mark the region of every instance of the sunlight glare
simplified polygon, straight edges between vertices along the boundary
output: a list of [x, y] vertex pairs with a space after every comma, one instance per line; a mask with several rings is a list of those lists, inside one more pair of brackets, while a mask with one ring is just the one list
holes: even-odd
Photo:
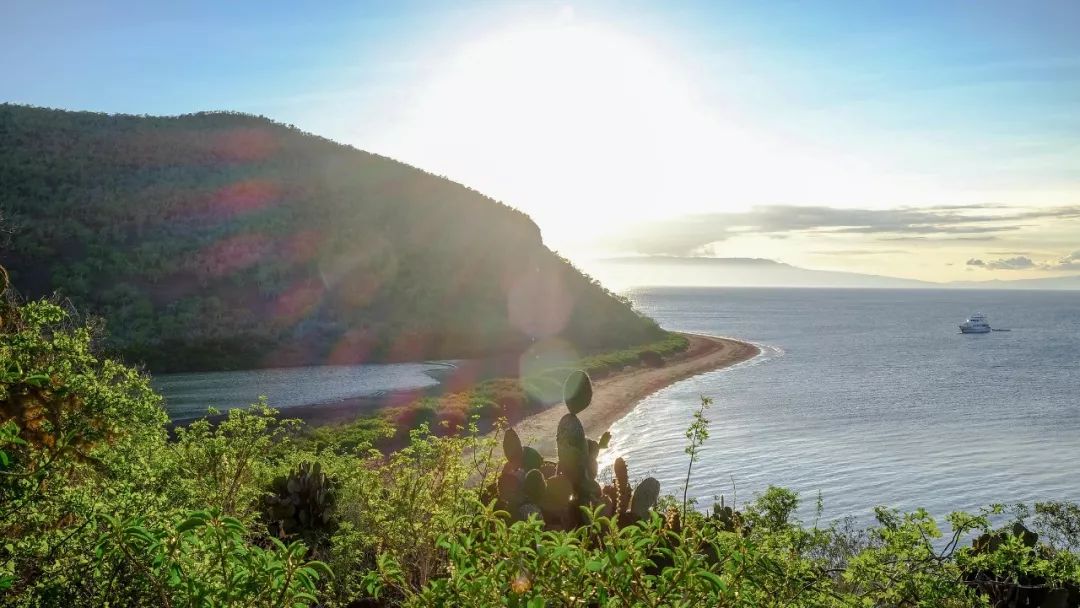
[[[413, 163], [476, 188], [528, 213], [540, 226], [549, 245], [584, 251], [600, 233], [614, 233], [631, 225], [681, 214], [746, 210], [754, 204], [783, 204], [818, 196], [832, 204], [866, 204], [866, 192], [880, 192], [883, 176], [862, 159], [831, 153], [819, 143], [799, 144], [771, 131], [769, 124], [749, 123], [728, 112], [720, 102], [705, 103], [688, 71], [647, 40], [607, 28], [572, 21], [554, 25], [511, 28], [464, 45], [459, 52], [439, 64], [408, 110], [404, 125], [395, 131], [395, 153]], [[902, 197], [911, 191], [895, 176], [884, 176], [894, 197]]]
[[[609, 221], [631, 207], [651, 206], [678, 192], [687, 152], [695, 147], [694, 135], [705, 116], [695, 105], [690, 89], [648, 46], [633, 37], [579, 24], [507, 31], [473, 43], [445, 65], [427, 89], [414, 113], [416, 136], [426, 142], [423, 161], [470, 184], [478, 184], [531, 214], [541, 226], [559, 225], [570, 229], [588, 222]], [[522, 197], [522, 184], [527, 184], [529, 196]]]

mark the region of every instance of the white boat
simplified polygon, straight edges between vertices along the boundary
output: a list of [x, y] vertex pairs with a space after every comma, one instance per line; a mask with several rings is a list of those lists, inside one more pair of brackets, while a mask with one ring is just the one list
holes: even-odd
[[986, 316], [980, 313], [975, 313], [964, 322], [959, 325], [960, 331], [965, 334], [972, 333], [990, 333], [992, 330], [987, 320]]

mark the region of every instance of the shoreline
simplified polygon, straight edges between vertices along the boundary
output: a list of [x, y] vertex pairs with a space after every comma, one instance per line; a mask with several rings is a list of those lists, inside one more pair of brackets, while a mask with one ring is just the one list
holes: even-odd
[[[579, 415], [588, 436], [596, 438], [649, 395], [671, 384], [702, 373], [730, 366], [752, 358], [761, 352], [755, 345], [737, 340], [675, 331], [691, 341], [687, 350], [668, 359], [662, 368], [635, 367], [594, 381], [594, 396], [590, 407]], [[338, 401], [278, 408], [280, 418], [300, 419], [308, 428], [349, 423], [363, 416], [375, 414], [387, 408], [406, 405], [424, 397], [434, 396], [465, 389], [472, 383], [480, 379], [503, 376], [503, 363], [463, 361], [436, 372], [440, 384], [422, 389], [391, 391], [379, 395], [350, 398]], [[513, 425], [525, 443], [547, 455], [554, 454], [554, 436], [558, 421], [566, 411], [560, 402], [521, 420]], [[183, 426], [205, 416], [173, 419], [171, 426]], [[209, 418], [214, 424], [228, 416], [223, 413]]]
[[[756, 357], [761, 351], [757, 346], [740, 340], [680, 332], [674, 332], [687, 337], [691, 344], [688, 349], [659, 368], [636, 368], [595, 381], [592, 401], [588, 408], [578, 414], [587, 436], [597, 439], [617, 421], [633, 410], [642, 400], [665, 387], [700, 374], [732, 366]], [[553, 457], [555, 450], [555, 432], [560, 418], [567, 413], [561, 403], [523, 419], [513, 425], [523, 444], [533, 447], [547, 457]]]

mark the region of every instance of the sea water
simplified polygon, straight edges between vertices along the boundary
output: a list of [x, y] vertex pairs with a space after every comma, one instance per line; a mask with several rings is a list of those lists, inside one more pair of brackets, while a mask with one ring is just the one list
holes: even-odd
[[357, 397], [372, 397], [395, 391], [419, 389], [437, 385], [438, 381], [429, 372], [445, 368], [446, 362], [410, 363], [300, 367], [218, 372], [161, 374], [152, 377], [153, 387], [165, 397], [165, 406], [172, 420], [204, 416], [210, 406], [223, 412], [236, 407], [245, 407], [264, 396], [274, 408], [280, 408], [329, 403]]
[[[799, 491], [804, 502], [803, 520], [811, 520], [820, 495], [826, 521], [851, 516], [862, 524], [873, 522], [873, 508], [880, 504], [908, 511], [923, 506], [936, 516], [998, 503], [1080, 499], [1080, 292], [910, 290], [694, 289], [638, 289], [628, 294], [636, 307], [669, 329], [738, 338], [760, 345], [763, 354], [748, 362], [681, 381], [649, 397], [612, 428], [612, 448], [604, 454], [604, 464], [624, 455], [633, 477], [656, 476], [666, 491], [681, 494], [688, 463], [685, 432], [702, 395], [714, 399], [708, 414], [710, 434], [694, 466], [690, 495], [707, 508], [718, 495], [744, 504], [772, 484]], [[975, 311], [986, 313], [992, 326], [1012, 330], [981, 335], [960, 335], [957, 325]]]

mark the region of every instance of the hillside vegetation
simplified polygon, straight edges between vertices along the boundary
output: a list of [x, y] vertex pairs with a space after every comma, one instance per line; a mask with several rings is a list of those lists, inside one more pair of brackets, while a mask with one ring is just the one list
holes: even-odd
[[105, 317], [109, 349], [159, 372], [310, 364], [468, 357], [521, 350], [537, 339], [562, 337], [583, 354], [655, 341], [665, 336], [657, 326], [544, 247], [538, 227], [525, 215], [465, 187], [398, 162], [344, 146], [259, 117], [229, 113], [204, 113], [175, 117], [124, 116], [1, 105], [0, 118], [0, 213], [11, 232], [0, 258], [25, 296], [36, 297], [59, 293], [80, 310]]

